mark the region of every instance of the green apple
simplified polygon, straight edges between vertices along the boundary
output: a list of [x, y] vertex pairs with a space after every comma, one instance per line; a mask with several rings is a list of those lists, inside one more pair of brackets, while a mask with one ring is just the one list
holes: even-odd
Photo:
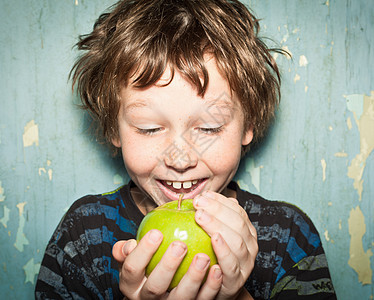
[[163, 235], [163, 241], [149, 263], [146, 269], [146, 275], [149, 275], [161, 259], [168, 247], [172, 242], [177, 240], [182, 241], [187, 245], [187, 253], [176, 272], [172, 281], [169, 287], [169, 291], [177, 285], [187, 271], [194, 257], [198, 253], [206, 253], [210, 258], [210, 267], [218, 262], [213, 250], [210, 236], [195, 222], [195, 210], [193, 206], [192, 199], [185, 199], [168, 202], [154, 209], [145, 216], [141, 223], [137, 233], [137, 242], [151, 229], [157, 229], [161, 231]]

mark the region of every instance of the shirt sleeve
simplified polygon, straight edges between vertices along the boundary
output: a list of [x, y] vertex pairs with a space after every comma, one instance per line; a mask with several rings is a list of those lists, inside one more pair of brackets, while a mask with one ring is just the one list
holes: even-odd
[[325, 253], [317, 230], [309, 217], [296, 207], [288, 206], [284, 206], [284, 210], [290, 217], [290, 234], [279, 273], [269, 299], [285, 299], [289, 300], [296, 299], [336, 299], [334, 288], [331, 279]]
[[280, 280], [276, 283], [272, 291], [270, 299], [285, 299], [289, 300], [296, 299], [336, 299], [334, 288], [330, 276], [326, 258], [322, 246], [318, 246], [312, 254], [304, 257], [297, 263], [284, 273]]
[[74, 206], [70, 209], [59, 224], [47, 246], [41, 265], [35, 289], [35, 299], [111, 299], [121, 297], [118, 286], [113, 277], [113, 269], [117, 270], [116, 262], [112, 259], [111, 254], [112, 241], [110, 232], [99, 209], [95, 203], [85, 203], [84, 205]]

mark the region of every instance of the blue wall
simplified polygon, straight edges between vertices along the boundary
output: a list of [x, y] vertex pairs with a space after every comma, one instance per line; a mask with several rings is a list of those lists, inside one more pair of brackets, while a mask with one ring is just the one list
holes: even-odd
[[[292, 54], [292, 59], [281, 57], [276, 58], [283, 72], [282, 100], [277, 122], [272, 128], [262, 146], [247, 155], [240, 168], [238, 179], [242, 187], [269, 198], [285, 200], [297, 204], [313, 219], [321, 235], [327, 254], [333, 280], [339, 299], [373, 299], [374, 195], [374, 7], [372, 1], [331, 1], [246, 0], [262, 21], [262, 34], [275, 40]], [[67, 76], [77, 54], [72, 48], [79, 34], [89, 32], [95, 19], [112, 1], [50, 0], [10, 1], [2, 0], [0, 14], [2, 25], [0, 31], [0, 236], [0, 290], [3, 299], [30, 299], [46, 243], [63, 214], [76, 198], [86, 194], [109, 191], [129, 180], [120, 160], [114, 158], [87, 133], [88, 124], [82, 112], [73, 105], [78, 100], [72, 95]]]

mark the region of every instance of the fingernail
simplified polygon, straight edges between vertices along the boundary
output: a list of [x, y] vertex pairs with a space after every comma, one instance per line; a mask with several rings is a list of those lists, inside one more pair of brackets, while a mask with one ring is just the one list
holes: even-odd
[[207, 202], [209, 202], [208, 199], [207, 199], [202, 195], [200, 195], [196, 197], [196, 206], [200, 207], [204, 207], [208, 206], [209, 203]]
[[222, 275], [222, 273], [221, 269], [217, 266], [215, 267], [214, 268], [213, 277], [218, 280], [221, 279]]
[[209, 215], [203, 210], [199, 210], [196, 212], [196, 216], [197, 220], [198, 220], [202, 223], [206, 223], [210, 222], [211, 219]]
[[176, 257], [181, 257], [184, 253], [186, 250], [186, 245], [183, 243], [177, 242], [175, 242], [171, 244], [171, 253]]
[[205, 270], [208, 266], [210, 261], [207, 257], [198, 255], [196, 257], [196, 261], [195, 265], [198, 270]]
[[222, 236], [218, 233], [214, 234], [213, 238], [217, 243], [218, 247], [219, 246], [223, 245], [223, 240]]
[[149, 237], [148, 235], [149, 241], [150, 241], [154, 244], [158, 243], [162, 237], [162, 236], [158, 230], [151, 230], [149, 233]]
[[123, 252], [125, 256], [129, 255], [134, 248], [134, 242], [136, 241], [132, 240], [130, 240], [126, 242], [122, 249]]

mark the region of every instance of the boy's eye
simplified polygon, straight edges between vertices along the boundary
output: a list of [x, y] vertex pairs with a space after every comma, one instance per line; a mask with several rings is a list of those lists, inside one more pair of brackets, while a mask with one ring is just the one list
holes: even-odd
[[222, 125], [218, 127], [200, 127], [199, 130], [204, 133], [209, 134], [215, 134], [221, 132], [223, 128], [223, 125]]
[[144, 135], [152, 135], [162, 130], [162, 128], [136, 128], [137, 132]]

